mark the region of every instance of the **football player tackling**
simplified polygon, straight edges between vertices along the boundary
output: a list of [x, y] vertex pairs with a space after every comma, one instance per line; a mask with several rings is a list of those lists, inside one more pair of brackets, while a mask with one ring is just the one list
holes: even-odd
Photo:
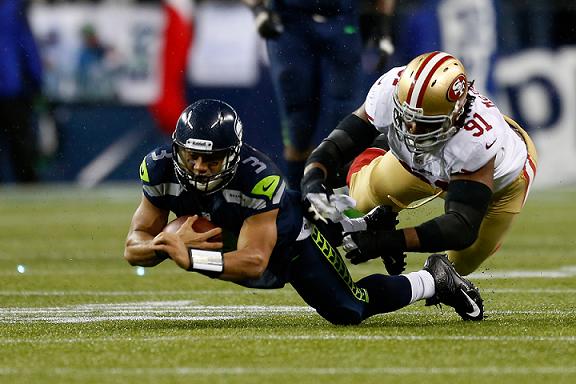
[[[134, 213], [125, 246], [124, 257], [132, 265], [151, 267], [169, 258], [182, 269], [254, 288], [279, 288], [290, 283], [304, 300], [323, 317], [334, 324], [356, 324], [373, 315], [397, 310], [418, 300], [431, 298], [453, 307], [464, 320], [479, 320], [483, 318], [483, 303], [477, 288], [457, 274], [448, 260], [438, 254], [429, 257], [423, 270], [397, 276], [376, 274], [354, 281], [338, 251], [332, 247], [324, 233], [328, 228], [324, 223], [312, 224], [305, 219], [300, 193], [287, 188], [286, 181], [276, 166], [266, 155], [242, 141], [242, 123], [236, 112], [230, 105], [218, 100], [199, 100], [184, 110], [177, 123], [173, 136], [173, 144], [155, 149], [144, 158], [140, 170], [143, 192], [140, 204]], [[163, 231], [171, 211], [177, 216], [196, 215], [207, 217], [215, 224], [237, 237], [237, 244], [232, 251], [221, 250], [222, 243], [209, 243], [208, 239], [219, 232], [220, 228], [197, 234], [189, 224], [175, 232]]]
[[394, 225], [350, 234], [344, 238], [344, 249], [348, 251], [346, 256], [355, 264], [381, 256], [392, 274], [403, 272], [405, 251], [428, 252], [448, 251], [448, 257], [460, 274], [466, 275], [477, 269], [479, 265], [499, 248], [514, 219], [523, 207], [536, 171], [537, 154], [533, 142], [523, 129], [499, 111], [492, 101], [475, 90], [459, 60], [446, 53], [437, 51], [418, 56], [406, 66], [394, 68], [383, 75], [373, 84], [363, 105], [343, 120], [336, 128], [313, 152], [308, 160], [301, 187], [303, 194], [320, 216], [334, 211], [327, 182], [336, 170], [354, 159], [348, 171], [349, 194], [357, 203], [356, 208], [365, 213], [378, 206], [389, 207], [388, 213], [392, 218], [402, 209], [416, 205], [437, 196], [444, 198], [445, 213], [415, 227], [395, 229]]

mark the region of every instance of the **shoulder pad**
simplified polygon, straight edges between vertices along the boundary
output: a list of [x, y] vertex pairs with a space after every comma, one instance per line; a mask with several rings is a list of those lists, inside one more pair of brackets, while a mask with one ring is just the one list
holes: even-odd
[[159, 147], [152, 151], [144, 157], [140, 166], [139, 173], [141, 181], [146, 184], [156, 184], [164, 181], [173, 170], [172, 157], [171, 150], [164, 147]]

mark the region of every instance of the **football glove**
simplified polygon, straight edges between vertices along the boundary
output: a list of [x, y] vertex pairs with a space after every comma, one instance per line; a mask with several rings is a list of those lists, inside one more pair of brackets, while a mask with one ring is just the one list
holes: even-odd
[[284, 27], [278, 14], [272, 11], [261, 5], [252, 8], [255, 16], [255, 21], [257, 30], [260, 36], [265, 39], [272, 39], [276, 38], [282, 34], [284, 30]]
[[364, 216], [357, 218], [352, 218], [344, 217], [341, 222], [343, 229], [345, 233], [364, 231], [368, 230], [372, 231], [376, 231], [380, 229], [387, 230], [394, 230], [399, 221], [397, 219], [397, 213], [393, 211], [391, 206], [382, 205], [374, 208]]
[[382, 255], [381, 258], [384, 264], [386, 271], [391, 275], [398, 275], [404, 272], [407, 264], [405, 260], [406, 258], [406, 254], [402, 252], [397, 252], [399, 253]]
[[301, 182], [301, 188], [303, 200], [306, 208], [306, 217], [313, 221], [321, 221], [325, 223], [329, 220], [334, 223], [339, 222], [345, 218], [344, 212], [349, 209], [355, 207], [355, 200], [349, 196], [344, 194], [334, 194], [332, 190], [326, 187], [325, 182], [325, 176], [323, 170], [319, 168], [312, 168], [305, 173]]
[[343, 240], [343, 248], [346, 253], [346, 257], [350, 260], [352, 264], [358, 264], [380, 256], [384, 263], [386, 269], [390, 275], [397, 275], [404, 271], [406, 264], [405, 260], [406, 256], [404, 252], [406, 246], [403, 231], [394, 229], [398, 223], [397, 214], [390, 206], [380, 206], [373, 209], [363, 217], [358, 219], [350, 219], [342, 221], [345, 232], [348, 232]]
[[390, 35], [385, 35], [380, 38], [378, 42], [378, 47], [379, 59], [376, 68], [380, 72], [386, 69], [386, 66], [390, 57], [392, 56], [395, 50], [394, 44]]
[[328, 221], [323, 217], [322, 213], [330, 208], [329, 205], [329, 196], [332, 192], [325, 186], [325, 175], [322, 169], [318, 168], [311, 168], [310, 170], [306, 171], [301, 180], [301, 189], [302, 197], [305, 207], [305, 214], [307, 218], [313, 221], [317, 221], [320, 220], [326, 223]]
[[378, 257], [382, 259], [386, 269], [390, 275], [397, 275], [404, 271], [406, 264], [405, 260], [406, 256], [404, 252], [406, 246], [403, 231], [399, 230], [393, 231], [383, 230], [377, 231], [366, 231], [350, 233], [344, 237], [342, 246], [346, 254], [346, 258], [348, 258], [352, 264], [359, 264]]
[[379, 73], [385, 70], [389, 60], [395, 50], [392, 34], [392, 16], [387, 14], [377, 13], [365, 14], [361, 20], [363, 25], [367, 46], [374, 49], [378, 55], [377, 62], [375, 68]]
[[319, 220], [328, 223], [328, 220], [334, 223], [341, 222], [345, 217], [345, 211], [354, 207], [355, 205], [355, 200], [348, 195], [340, 194], [332, 194], [328, 195], [320, 193], [308, 193], [305, 198], [310, 204], [308, 211], [313, 221], [317, 221]]

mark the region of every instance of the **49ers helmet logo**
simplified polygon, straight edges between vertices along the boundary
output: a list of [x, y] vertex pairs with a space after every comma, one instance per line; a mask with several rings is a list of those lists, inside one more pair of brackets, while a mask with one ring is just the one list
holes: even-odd
[[447, 99], [452, 102], [455, 102], [461, 98], [466, 90], [466, 86], [467, 80], [465, 74], [460, 74], [454, 79], [447, 92]]

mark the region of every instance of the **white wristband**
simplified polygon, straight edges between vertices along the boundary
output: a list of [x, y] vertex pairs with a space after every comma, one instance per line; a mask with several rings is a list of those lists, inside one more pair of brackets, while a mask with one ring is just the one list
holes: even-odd
[[216, 251], [211, 251], [203, 250], [199, 249], [189, 248], [190, 266], [189, 271], [200, 271], [219, 272], [223, 272], [223, 256], [222, 252]]

